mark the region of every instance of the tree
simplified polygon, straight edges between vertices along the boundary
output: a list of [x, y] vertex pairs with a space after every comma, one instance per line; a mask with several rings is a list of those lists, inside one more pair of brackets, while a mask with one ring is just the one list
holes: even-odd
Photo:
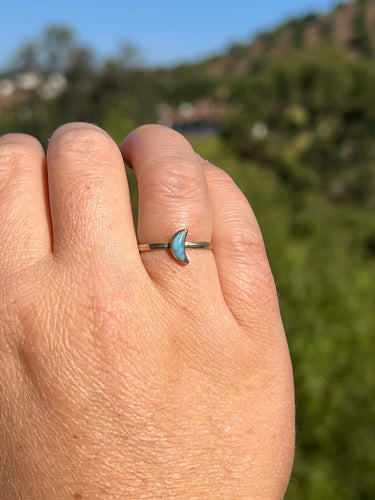
[[11, 64], [11, 67], [18, 71], [23, 72], [30, 72], [39, 71], [40, 67], [39, 53], [39, 49], [38, 45], [34, 42], [27, 42], [15, 55]]
[[139, 68], [142, 64], [143, 57], [139, 49], [133, 44], [128, 42], [125, 42], [120, 45], [118, 55], [115, 60], [122, 68], [127, 69], [135, 69]]
[[369, 58], [373, 56], [373, 48], [372, 43], [367, 24], [367, 0], [357, 0], [357, 14], [355, 20], [354, 30], [355, 30], [354, 36], [351, 41], [352, 47], [360, 51], [364, 55]]
[[90, 50], [77, 44], [76, 38], [73, 31], [69, 27], [55, 25], [47, 28], [42, 34], [40, 38], [35, 41], [27, 42], [16, 54], [11, 65], [12, 69], [16, 71], [40, 71], [48, 73], [55, 72], [65, 73], [77, 64], [83, 62], [87, 65], [92, 65], [92, 54]]
[[61, 26], [52, 26], [47, 28], [42, 38], [40, 46], [40, 55], [45, 69], [52, 72], [58, 72], [65, 73], [71, 65], [72, 61], [72, 54], [73, 54], [75, 38], [73, 32], [68, 28]]

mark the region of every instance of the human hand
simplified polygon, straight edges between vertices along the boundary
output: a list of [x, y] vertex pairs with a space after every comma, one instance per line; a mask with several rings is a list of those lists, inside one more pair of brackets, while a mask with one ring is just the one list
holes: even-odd
[[138, 238], [140, 243], [167, 242], [176, 231], [187, 228], [189, 241], [213, 241], [213, 249], [187, 249], [189, 264], [184, 266], [175, 261], [167, 250], [139, 253], [123, 161], [118, 147], [105, 132], [90, 124], [72, 123], [57, 129], [49, 144], [46, 159], [39, 141], [29, 136], [13, 134], [0, 138], [0, 491], [1, 499], [129, 498], [282, 499], [289, 479], [294, 449], [294, 405], [292, 372], [275, 289], [258, 224], [244, 196], [225, 172], [199, 159], [185, 139], [174, 131], [157, 125], [136, 129], [121, 146], [124, 160], [134, 168], [139, 186]]

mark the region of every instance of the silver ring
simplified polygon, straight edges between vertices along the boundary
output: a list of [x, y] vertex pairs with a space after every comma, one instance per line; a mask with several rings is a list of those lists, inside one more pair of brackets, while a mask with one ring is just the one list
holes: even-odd
[[138, 248], [140, 252], [160, 250], [161, 249], [169, 249], [173, 257], [180, 263], [185, 264], [189, 263], [185, 250], [186, 248], [205, 249], [212, 249], [212, 243], [204, 241], [192, 242], [186, 241], [186, 238], [188, 230], [187, 229], [183, 229], [174, 234], [169, 243], [147, 243], [139, 244]]

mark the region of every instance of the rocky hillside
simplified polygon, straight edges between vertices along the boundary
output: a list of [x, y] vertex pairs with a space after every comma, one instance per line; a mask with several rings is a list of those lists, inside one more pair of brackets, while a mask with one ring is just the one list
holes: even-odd
[[321, 44], [334, 45], [346, 51], [354, 56], [367, 57], [373, 58], [375, 54], [375, 0], [357, 0], [353, 2], [338, 4], [330, 14], [324, 15], [313, 13], [301, 18], [292, 19], [272, 31], [258, 34], [251, 44], [233, 44], [226, 53], [217, 56], [206, 62], [211, 74], [219, 74], [230, 72], [240, 75], [245, 74], [253, 68], [265, 57], [281, 54], [293, 49]]

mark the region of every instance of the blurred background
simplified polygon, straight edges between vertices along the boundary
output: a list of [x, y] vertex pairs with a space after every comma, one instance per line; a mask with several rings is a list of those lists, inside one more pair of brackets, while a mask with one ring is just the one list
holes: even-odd
[[[119, 142], [137, 125], [154, 121], [174, 128], [185, 134], [200, 154], [228, 171], [246, 194], [260, 222], [277, 285], [295, 372], [297, 407], [297, 442], [295, 466], [286, 499], [314, 499], [375, 499], [375, 139], [375, 0], [360, 0], [339, 4], [325, 0], [266, 1], [254, 6], [249, 1], [213, 2], [145, 2], [75, 2], [68, 0], [51, 6], [45, 2], [15, 2], [1, 6], [0, 55], [0, 133], [15, 131], [33, 134], [46, 145], [54, 129], [64, 122], [79, 120], [97, 123]], [[137, 189], [132, 172], [128, 172], [136, 211]]]

